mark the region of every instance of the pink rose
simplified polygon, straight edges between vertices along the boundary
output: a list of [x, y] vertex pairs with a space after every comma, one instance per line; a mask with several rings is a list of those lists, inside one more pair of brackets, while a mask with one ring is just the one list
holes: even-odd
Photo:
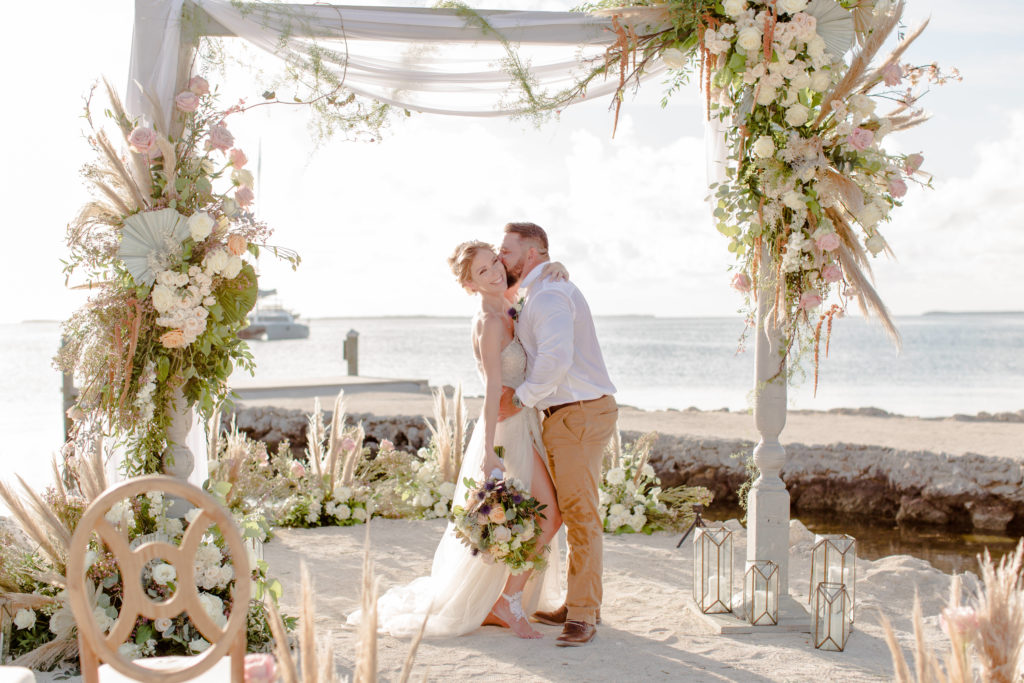
[[891, 87], [899, 85], [902, 81], [903, 73], [901, 66], [896, 63], [891, 63], [884, 68], [882, 72], [882, 77], [885, 85]]
[[277, 680], [276, 661], [273, 655], [267, 654], [247, 654], [244, 659], [244, 683], [273, 683]]
[[839, 282], [843, 276], [841, 268], [836, 264], [833, 263], [826, 266], [822, 271], [822, 277], [826, 282], [831, 283]]
[[356, 447], [356, 443], [353, 439], [349, 437], [345, 437], [341, 443], [341, 447], [343, 451], [349, 452], [353, 451]]
[[243, 186], [237, 189], [234, 196], [235, 200], [239, 206], [245, 207], [251, 204], [254, 199], [254, 194], [251, 188]]
[[145, 126], [137, 126], [130, 134], [128, 138], [128, 142], [138, 153], [146, 154], [150, 152], [156, 145], [157, 134], [153, 129]]
[[245, 166], [248, 160], [245, 154], [242, 150], [236, 148], [232, 148], [229, 154], [230, 161], [233, 167], [240, 169]]
[[847, 136], [846, 141], [850, 146], [859, 151], [863, 151], [871, 145], [874, 140], [874, 133], [867, 129], [857, 127]]
[[302, 463], [298, 461], [293, 461], [290, 468], [290, 472], [293, 477], [300, 478], [304, 476], [306, 471]]
[[907, 174], [911, 175], [917, 172], [923, 162], [923, 155], [917, 153], [908, 155], [905, 159], [904, 168]]
[[899, 198], [904, 196], [908, 189], [906, 184], [900, 177], [893, 177], [888, 182], [888, 187], [893, 197]]
[[746, 273], [741, 272], [734, 275], [731, 283], [732, 287], [741, 292], [748, 292], [751, 287], [751, 281], [749, 277]]
[[[380, 444], [380, 449], [388, 451], [394, 450], [394, 446], [393, 442], [388, 439], [383, 439]], [[353, 447], [354, 449], [354, 442]]]
[[202, 77], [197, 75], [191, 78], [188, 84], [188, 90], [197, 95], [200, 96], [208, 94], [210, 90], [208, 81]]
[[807, 310], [812, 309], [818, 306], [822, 303], [822, 298], [815, 292], [808, 291], [803, 293], [800, 298], [798, 305], [800, 309]]
[[178, 109], [187, 113], [193, 112], [199, 107], [199, 97], [193, 92], [187, 90], [178, 94], [175, 98], [175, 104]]
[[816, 246], [823, 251], [832, 251], [836, 249], [840, 246], [840, 238], [836, 233], [832, 232], [833, 233], [827, 233], [822, 235], [816, 239]]
[[225, 151], [232, 147], [234, 142], [233, 136], [223, 124], [218, 124], [210, 127], [208, 140], [211, 147], [221, 151]]

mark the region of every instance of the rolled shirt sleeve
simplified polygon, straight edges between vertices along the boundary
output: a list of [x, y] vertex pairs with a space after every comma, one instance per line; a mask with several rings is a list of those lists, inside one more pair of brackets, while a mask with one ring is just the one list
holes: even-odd
[[552, 394], [563, 380], [572, 365], [575, 350], [574, 329], [575, 308], [569, 293], [555, 288], [539, 291], [531, 307], [531, 314], [537, 347], [536, 355], [526, 379], [516, 390], [516, 394], [525, 406], [534, 407], [539, 401]]

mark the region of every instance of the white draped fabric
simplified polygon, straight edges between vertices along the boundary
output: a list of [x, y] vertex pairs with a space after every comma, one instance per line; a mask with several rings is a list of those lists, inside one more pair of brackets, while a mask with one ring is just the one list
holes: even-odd
[[[145, 115], [153, 121], [169, 120], [175, 90], [184, 80], [178, 72], [178, 44], [192, 40], [192, 34], [237, 37], [293, 66], [308, 66], [312, 55], [352, 93], [414, 111], [467, 116], [505, 116], [523, 111], [524, 103], [503, 63], [509, 57], [502, 40], [512, 45], [524, 65], [528, 65], [534, 91], [551, 95], [569, 88], [589, 70], [588, 64], [601, 63], [606, 48], [616, 40], [608, 19], [572, 12], [481, 10], [469, 16], [450, 9], [397, 8], [283, 4], [234, 4], [228, 0], [137, 0], [127, 105], [130, 115]], [[608, 95], [618, 87], [617, 73], [607, 78], [597, 77], [586, 91], [586, 98]], [[161, 118], [155, 118], [149, 101], [140, 93], [135, 80], [152, 93], [163, 109]], [[665, 67], [657, 60], [645, 77], [658, 75]]]

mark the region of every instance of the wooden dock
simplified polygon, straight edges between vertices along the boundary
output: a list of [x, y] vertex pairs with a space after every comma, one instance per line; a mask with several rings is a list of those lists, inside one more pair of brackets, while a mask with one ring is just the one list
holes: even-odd
[[430, 386], [426, 379], [380, 378], [357, 376], [340, 376], [339, 377], [313, 378], [270, 381], [247, 377], [232, 378], [230, 385], [240, 401], [264, 401], [268, 399], [310, 399], [316, 397], [336, 396], [342, 389], [347, 394], [366, 392], [398, 392], [420, 394], [430, 394]]

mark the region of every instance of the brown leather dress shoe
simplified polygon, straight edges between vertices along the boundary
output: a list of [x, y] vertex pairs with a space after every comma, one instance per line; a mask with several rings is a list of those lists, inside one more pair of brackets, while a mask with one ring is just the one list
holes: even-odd
[[[559, 626], [565, 624], [567, 617], [567, 605], [563, 605], [556, 609], [548, 612], [542, 611], [537, 611], [531, 615], [535, 621], [549, 625]], [[596, 623], [601, 624], [600, 609], [596, 614]]]
[[563, 647], [581, 646], [593, 640], [596, 634], [596, 626], [585, 622], [578, 621], [566, 620], [562, 633], [556, 640], [556, 646]]

